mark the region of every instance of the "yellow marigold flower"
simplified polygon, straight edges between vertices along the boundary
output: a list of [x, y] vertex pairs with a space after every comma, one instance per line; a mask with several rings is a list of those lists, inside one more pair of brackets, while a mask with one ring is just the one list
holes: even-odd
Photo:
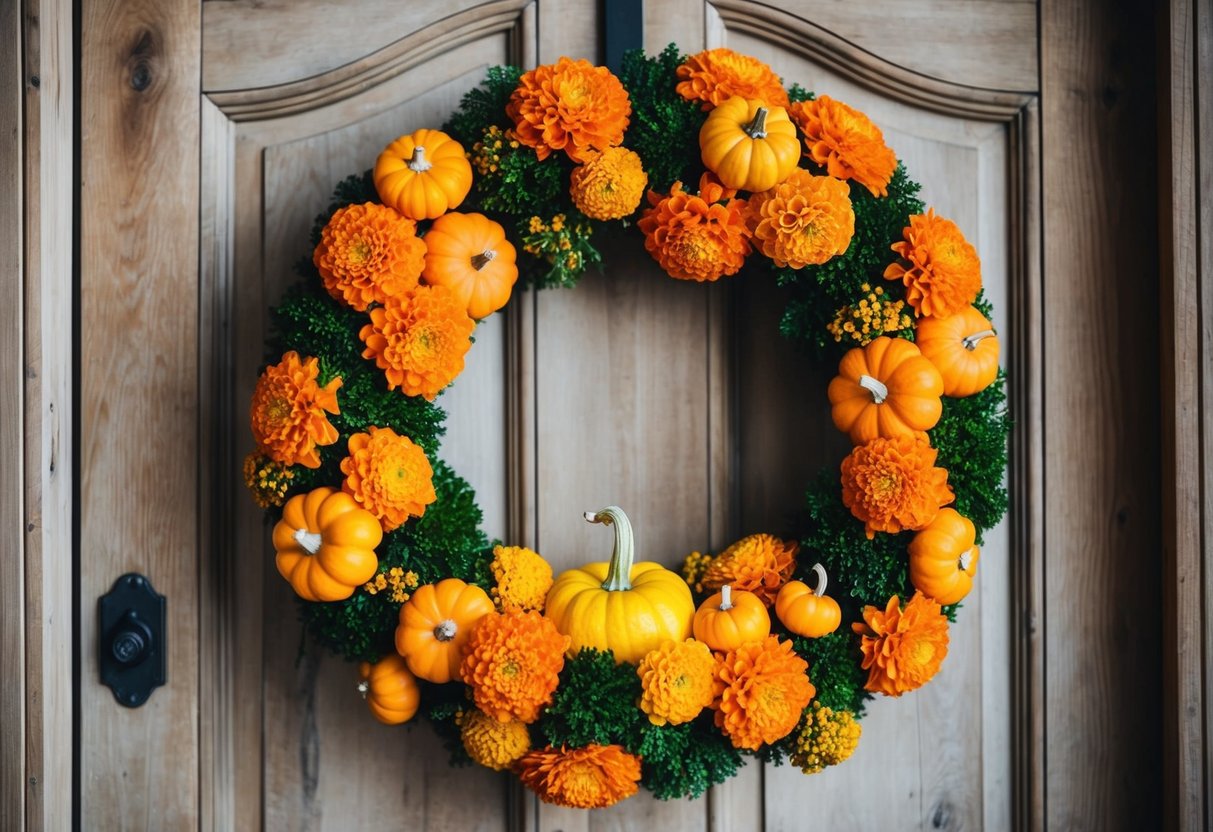
[[592, 809], [610, 806], [636, 793], [641, 773], [640, 758], [625, 752], [621, 746], [592, 744], [581, 748], [565, 750], [548, 747], [527, 753], [516, 763], [515, 768], [522, 782], [545, 802], [564, 807]]
[[289, 468], [268, 458], [264, 454], [254, 451], [246, 456], [243, 463], [243, 474], [245, 483], [257, 504], [262, 508], [273, 506], [281, 506], [285, 501], [285, 494], [295, 473]]
[[807, 774], [818, 773], [828, 766], [836, 765], [849, 758], [857, 747], [862, 731], [860, 724], [850, 711], [842, 710], [836, 712], [814, 701], [812, 710], [808, 713], [796, 740], [795, 750], [790, 754], [790, 762]]
[[789, 99], [778, 77], [767, 64], [755, 58], [723, 47], [704, 51], [688, 57], [675, 71], [679, 81], [675, 90], [686, 100], [704, 102], [701, 109], [710, 110], [736, 94], [748, 99], [759, 99], [767, 104], [789, 108]]
[[320, 462], [316, 447], [334, 443], [338, 438], [338, 432], [329, 421], [326, 413], [339, 414], [337, 391], [342, 386], [342, 379], [336, 376], [322, 389], [316, 382], [319, 372], [318, 358], [310, 357], [301, 362], [296, 352], [289, 350], [278, 364], [267, 367], [257, 382], [251, 403], [250, 418], [252, 433], [260, 451], [273, 460], [283, 465], [301, 464], [309, 468], [319, 468]]
[[716, 664], [714, 709], [716, 725], [728, 736], [735, 747], [756, 750], [785, 736], [796, 727], [803, 711], [817, 693], [807, 674], [808, 664], [792, 650], [792, 641], [780, 641], [777, 636], [768, 636], [764, 641], [747, 644], [720, 656]]
[[378, 518], [385, 532], [400, 526], [411, 517], [424, 515], [425, 507], [437, 499], [432, 481], [433, 470], [423, 450], [408, 438], [397, 434], [392, 429], [371, 427], [369, 433], [355, 433], [348, 441], [349, 456], [342, 460], [340, 467], [346, 477], [342, 486], [360, 505]]
[[494, 558], [490, 566], [495, 582], [491, 594], [499, 610], [511, 609], [532, 610], [542, 610], [547, 594], [553, 583], [553, 572], [551, 566], [537, 553], [527, 548], [510, 546], [495, 546], [493, 550]]
[[385, 305], [370, 310], [371, 322], [363, 327], [359, 334], [366, 347], [362, 354], [364, 358], [373, 358], [379, 368], [384, 369], [390, 389], [401, 388], [406, 395], [420, 395], [431, 401], [463, 370], [465, 356], [471, 345], [470, 336], [476, 324], [467, 314], [465, 305], [458, 302], [447, 287], [419, 285], [404, 297], [387, 297]]
[[876, 438], [863, 445], [856, 446], [841, 464], [842, 498], [844, 504], [856, 518], [864, 522], [867, 539], [872, 539], [877, 531], [892, 533], [923, 528], [934, 520], [941, 507], [953, 501], [954, 495], [947, 483], [947, 469], [935, 467], [937, 452], [926, 439], [911, 434], [893, 438]]
[[603, 221], [623, 218], [633, 213], [643, 197], [648, 180], [640, 158], [635, 152], [622, 147], [612, 147], [595, 156], [584, 164], [574, 168], [570, 176], [570, 194], [575, 205], [586, 216]]
[[558, 632], [551, 620], [534, 611], [511, 610], [504, 613], [493, 613], [483, 617], [472, 632], [463, 649], [464, 655], [461, 671], [463, 681], [471, 687], [474, 701], [481, 710], [501, 721], [516, 719], [529, 724], [538, 718], [540, 708], [549, 703], [557, 686], [570, 639]]
[[787, 179], [770, 190], [752, 195], [748, 202], [746, 217], [757, 247], [779, 266], [796, 269], [823, 263], [847, 250], [854, 233], [855, 217], [846, 184], [830, 176], [815, 176], [801, 168], [795, 168]]
[[475, 708], [464, 712], [457, 719], [461, 732], [461, 739], [464, 747], [471, 759], [478, 764], [496, 771], [504, 770], [530, 750], [531, 745], [528, 729], [523, 722], [516, 720], [500, 721]]
[[313, 253], [313, 261], [329, 294], [358, 311], [364, 311], [373, 302], [383, 303], [387, 296], [404, 294], [417, 285], [424, 266], [426, 245], [416, 234], [416, 224], [390, 207], [373, 203], [347, 206], [336, 211], [323, 229], [321, 239]]
[[555, 64], [543, 65], [523, 74], [506, 107], [506, 113], [515, 123], [514, 135], [522, 144], [534, 148], [539, 159], [545, 159], [553, 151], [563, 150], [574, 162], [585, 162], [596, 152], [622, 143], [631, 112], [630, 100], [621, 82], [606, 67], [596, 67], [583, 59], [573, 60], [562, 56]]
[[670, 640], [646, 654], [636, 669], [642, 683], [642, 695], [638, 704], [653, 725], [682, 724], [693, 719], [714, 700], [714, 675], [715, 661], [707, 644], [691, 639], [681, 642]]
[[685, 560], [682, 569], [682, 574], [686, 582], [697, 594], [705, 591], [702, 583], [704, 575], [713, 558], [708, 554], [695, 551], [689, 554]]
[[935, 215], [933, 209], [925, 215], [910, 216], [910, 226], [903, 229], [904, 241], [892, 244], [892, 250], [909, 262], [908, 267], [896, 262], [885, 268], [884, 277], [891, 280], [902, 280], [906, 288], [906, 300], [914, 309], [917, 316], [947, 317], [972, 304], [981, 288], [980, 261], [976, 251], [953, 221]]
[[896, 595], [890, 598], [884, 611], [872, 606], [865, 606], [863, 613], [864, 622], [851, 624], [853, 631], [861, 635], [862, 668], [870, 672], [864, 689], [890, 696], [897, 696], [920, 687], [934, 677], [947, 653], [949, 642], [948, 623], [938, 603], [917, 591], [903, 611]]
[[895, 154], [885, 143], [882, 132], [865, 114], [827, 96], [823, 95], [814, 100], [795, 103], [789, 109], [789, 115], [805, 136], [805, 144], [809, 155], [817, 164], [825, 166], [829, 175], [842, 180], [853, 179], [863, 185], [875, 196], [887, 196], [887, 186], [895, 171], [897, 162]]
[[750, 250], [749, 233], [745, 222], [744, 201], [732, 198], [735, 192], [727, 190], [709, 174], [704, 174], [700, 182], [700, 193], [694, 196], [682, 190], [682, 183], [676, 181], [667, 197], [650, 191], [648, 197], [650, 205], [637, 225], [645, 236], [645, 247], [667, 274], [680, 280], [711, 281], [738, 273]]
[[790, 577], [795, 567], [795, 558], [799, 550], [799, 542], [782, 540], [770, 534], [754, 534], [737, 541], [713, 559], [706, 569], [702, 581], [703, 589], [715, 591], [730, 583], [735, 591], [747, 591], [758, 595], [765, 605], [770, 606], [779, 590]]

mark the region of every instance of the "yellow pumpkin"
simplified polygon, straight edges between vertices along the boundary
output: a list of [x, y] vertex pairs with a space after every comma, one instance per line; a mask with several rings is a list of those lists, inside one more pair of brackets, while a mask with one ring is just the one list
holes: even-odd
[[909, 545], [909, 568], [911, 581], [916, 588], [942, 605], [958, 603], [970, 592], [981, 550], [975, 545], [976, 531], [973, 523], [952, 508], [942, 508], [933, 522], [918, 532]]
[[469, 192], [472, 184], [472, 171], [462, 146], [443, 132], [430, 129], [421, 129], [393, 141], [378, 157], [372, 173], [373, 182], [382, 202], [412, 220], [433, 219], [458, 206]]
[[849, 434], [854, 444], [862, 444], [878, 437], [890, 438], [925, 431], [935, 426], [942, 413], [943, 380], [935, 366], [923, 356], [915, 344], [903, 339], [880, 336], [863, 347], [849, 350], [840, 362], [838, 375], [831, 381], [828, 390], [834, 424], [840, 430]]
[[979, 310], [971, 305], [946, 318], [925, 317], [918, 319], [915, 337], [916, 343], [922, 353], [940, 372], [943, 382], [943, 394], [952, 397], [967, 397], [983, 390], [995, 380], [998, 372], [1000, 344], [990, 322]]
[[359, 669], [361, 678], [358, 688], [373, 716], [381, 722], [389, 725], [407, 722], [414, 717], [418, 710], [420, 701], [420, 692], [416, 679], [407, 667], [403, 658], [393, 653], [374, 664], [362, 662]]
[[278, 570], [289, 582], [300, 597], [308, 601], [336, 601], [348, 598], [357, 587], [370, 580], [378, 570], [378, 560], [374, 550], [382, 540], [382, 527], [376, 517], [358, 505], [351, 495], [325, 486], [291, 498], [284, 507], [282, 518], [274, 527], [272, 537]]
[[733, 591], [731, 585], [726, 584], [702, 604], [696, 612], [693, 621], [693, 632], [695, 639], [704, 643], [714, 651], [725, 652], [736, 649], [744, 644], [761, 641], [769, 635], [771, 622], [765, 605], [756, 594], [745, 591]]
[[717, 176], [725, 187], [753, 192], [768, 190], [786, 179], [796, 166], [801, 154], [801, 145], [794, 125], [783, 107], [767, 105], [761, 101], [734, 96], [711, 110], [700, 131], [699, 140], [703, 164]]
[[591, 563], [566, 571], [556, 578], [547, 596], [544, 614], [552, 620], [559, 632], [570, 637], [569, 657], [586, 647], [613, 651], [617, 662], [638, 663], [647, 653], [667, 640], [684, 641], [690, 636], [695, 608], [688, 586], [681, 576], [653, 562], [634, 563], [634, 545], [631, 524], [621, 508], [611, 506], [598, 512], [584, 514], [588, 521], [612, 526], [616, 535], [611, 561]]
[[836, 600], [824, 594], [828, 583], [824, 567], [819, 562], [811, 568], [817, 577], [817, 585], [814, 590], [802, 581], [791, 581], [784, 585], [777, 596], [775, 607], [777, 617], [789, 631], [805, 637], [816, 638], [834, 632], [841, 623], [841, 610]]
[[482, 588], [455, 578], [449, 578], [436, 583], [418, 587], [401, 607], [395, 638], [397, 652], [404, 657], [410, 670], [421, 679], [440, 684], [460, 679], [459, 668], [463, 658], [462, 649], [473, 629], [483, 616], [496, 610], [489, 596]]
[[424, 281], [431, 285], [444, 285], [451, 289], [458, 302], [464, 305], [470, 317], [478, 320], [505, 306], [518, 276], [515, 247], [507, 240], [505, 231], [501, 225], [478, 213], [467, 214], [452, 212], [438, 218], [424, 237], [427, 249], [423, 274]]

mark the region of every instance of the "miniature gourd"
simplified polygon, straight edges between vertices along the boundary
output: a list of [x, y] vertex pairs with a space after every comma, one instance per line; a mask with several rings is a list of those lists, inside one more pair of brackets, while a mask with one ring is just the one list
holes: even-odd
[[478, 320], [505, 306], [518, 276], [515, 247], [508, 241], [503, 227], [481, 214], [452, 212], [437, 218], [424, 238], [427, 247], [423, 278], [429, 285], [444, 285], [450, 289], [458, 302], [464, 305], [470, 317]]
[[935, 426], [942, 414], [943, 380], [934, 365], [923, 356], [915, 344], [904, 339], [881, 336], [864, 346], [849, 350], [839, 364], [839, 373], [831, 382], [827, 390], [835, 426], [849, 435], [854, 444], [862, 444], [878, 437], [893, 438], [925, 431]]
[[371, 579], [378, 569], [378, 559], [374, 550], [380, 544], [383, 534], [381, 524], [375, 516], [359, 506], [350, 494], [327, 487], [319, 487], [307, 493], [294, 496], [284, 506], [281, 520], [274, 527], [272, 537], [278, 570], [302, 599], [309, 601], [338, 601], [350, 597], [356, 588]]
[[796, 166], [801, 154], [801, 146], [795, 127], [784, 108], [736, 95], [711, 110], [700, 131], [699, 140], [704, 165], [715, 174], [726, 188], [756, 192], [768, 190], [786, 179]]
[[790, 581], [781, 588], [775, 601], [776, 616], [790, 632], [809, 638], [817, 638], [834, 632], [841, 624], [841, 610], [837, 601], [825, 594], [828, 583], [826, 571], [819, 562], [811, 568], [817, 577], [816, 589], [812, 589], [802, 581]]
[[359, 668], [361, 680], [358, 685], [358, 691], [366, 701], [373, 716], [382, 723], [392, 725], [407, 722], [416, 715], [420, 702], [420, 691], [415, 677], [409, 670], [404, 659], [398, 655], [392, 653], [376, 663], [362, 662]]
[[401, 607], [395, 638], [397, 652], [404, 657], [410, 670], [419, 678], [438, 684], [460, 679], [459, 668], [463, 658], [462, 649], [475, 625], [483, 616], [495, 611], [495, 606], [487, 593], [480, 587], [455, 578], [448, 579], [418, 587]]
[[952, 397], [968, 397], [988, 387], [997, 378], [1000, 349], [999, 340], [989, 320], [973, 306], [969, 305], [953, 315], [944, 318], [924, 317], [918, 320], [915, 336], [916, 343], [923, 355], [935, 365], [942, 377], [944, 395]]
[[412, 220], [433, 219], [458, 206], [469, 192], [472, 184], [472, 169], [461, 144], [439, 130], [420, 129], [413, 133], [397, 138], [378, 156], [372, 175], [374, 185], [383, 203]]
[[744, 644], [762, 641], [770, 634], [770, 617], [765, 605], [756, 594], [745, 591], [734, 591], [731, 585], [727, 584], [703, 602], [696, 612], [693, 622], [693, 633], [696, 640], [703, 642], [714, 651], [725, 652], [736, 649]]
[[980, 550], [975, 544], [976, 530], [972, 522], [951, 508], [942, 508], [932, 523], [916, 533], [909, 546], [909, 568], [911, 581], [918, 590], [943, 605], [956, 604], [969, 593], [976, 573]]

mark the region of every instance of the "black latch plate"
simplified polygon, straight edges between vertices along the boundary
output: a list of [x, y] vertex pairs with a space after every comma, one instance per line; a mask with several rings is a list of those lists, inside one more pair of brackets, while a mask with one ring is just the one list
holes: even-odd
[[110, 591], [99, 599], [99, 661], [101, 682], [110, 687], [119, 703], [127, 707], [138, 707], [146, 702], [154, 688], [166, 684], [166, 598], [155, 591], [146, 577], [136, 573], [129, 573], [116, 580]]

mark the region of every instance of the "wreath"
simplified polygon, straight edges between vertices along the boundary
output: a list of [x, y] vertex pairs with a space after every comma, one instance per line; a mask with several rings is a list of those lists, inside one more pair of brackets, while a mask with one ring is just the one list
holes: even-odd
[[[271, 356], [252, 397], [251, 422], [257, 449], [245, 459], [245, 482], [272, 519], [277, 568], [299, 596], [302, 621], [315, 641], [360, 665], [360, 692], [379, 721], [399, 724], [422, 714], [444, 736], [454, 762], [511, 770], [546, 802], [585, 808], [608, 806], [644, 787], [660, 798], [693, 798], [735, 773], [747, 755], [816, 772], [847, 759], [857, 745], [865, 702], [875, 694], [897, 697], [930, 681], [947, 655], [949, 626], [974, 579], [981, 537], [1007, 509], [1005, 384], [976, 252], [954, 223], [929, 211], [876, 125], [848, 105], [783, 83], [764, 63], [723, 48], [683, 57], [672, 45], [657, 56], [629, 53], [618, 74], [567, 57], [534, 70], [494, 67], [441, 130], [420, 129], [389, 144], [370, 171], [343, 180], [312, 231], [313, 256], [298, 265], [302, 279], [272, 311]], [[473, 491], [439, 456], [444, 414], [435, 401], [461, 370], [478, 321], [504, 307], [518, 278], [535, 287], [569, 287], [602, 260], [595, 238], [607, 224], [637, 228], [650, 255], [673, 279], [712, 281], [747, 270], [746, 280], [774, 280], [787, 297], [780, 331], [813, 359], [840, 360], [828, 393], [835, 425], [854, 442], [849, 456], [811, 482], [792, 539], [753, 533], [717, 553], [691, 553], [680, 575], [655, 563], [634, 563], [630, 524], [617, 506], [585, 515], [614, 531], [613, 559], [556, 575], [538, 552], [486, 539]]]

